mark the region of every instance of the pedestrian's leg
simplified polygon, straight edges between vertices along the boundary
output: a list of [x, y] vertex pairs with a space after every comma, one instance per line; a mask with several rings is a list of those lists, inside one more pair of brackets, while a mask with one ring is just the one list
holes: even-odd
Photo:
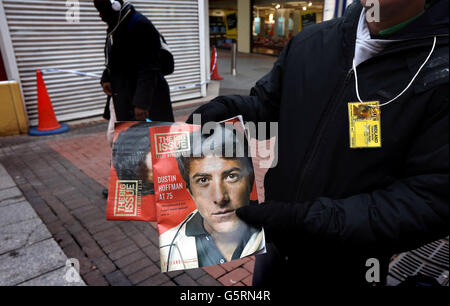
[[110, 114], [110, 118], [108, 126], [107, 134], [107, 138], [108, 142], [112, 148], [114, 136], [114, 129], [116, 121], [116, 116], [114, 106], [114, 102], [112, 98], [110, 100], [109, 106]]
[[[110, 115], [110, 119], [108, 124], [107, 135], [106, 134], [107, 140], [108, 142], [111, 147], [112, 148], [114, 137], [114, 130], [116, 121], [116, 116], [115, 112], [113, 99], [111, 97], [109, 104]], [[103, 195], [106, 199], [108, 196], [108, 190], [107, 188], [102, 191]]]

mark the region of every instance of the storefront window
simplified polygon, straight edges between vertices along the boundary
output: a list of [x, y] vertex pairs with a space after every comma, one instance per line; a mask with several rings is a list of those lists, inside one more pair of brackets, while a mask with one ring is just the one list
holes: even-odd
[[209, 15], [210, 37], [210, 44], [219, 48], [231, 48], [232, 44], [237, 41], [237, 29], [238, 25], [237, 20], [237, 4], [236, 0], [217, 1], [209, 1]]
[[321, 22], [323, 17], [323, 7], [324, 1], [314, 0], [316, 1], [292, 1], [254, 0], [253, 11], [252, 48], [252, 52], [258, 53], [278, 55], [290, 39], [304, 28], [313, 24]]

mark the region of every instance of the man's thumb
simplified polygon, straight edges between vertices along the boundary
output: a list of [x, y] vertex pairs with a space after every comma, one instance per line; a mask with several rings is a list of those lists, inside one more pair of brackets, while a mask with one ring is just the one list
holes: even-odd
[[261, 205], [250, 205], [242, 207], [236, 210], [236, 215], [242, 220], [248, 224], [254, 227], [261, 227], [263, 226], [264, 218], [264, 204], [259, 204]]

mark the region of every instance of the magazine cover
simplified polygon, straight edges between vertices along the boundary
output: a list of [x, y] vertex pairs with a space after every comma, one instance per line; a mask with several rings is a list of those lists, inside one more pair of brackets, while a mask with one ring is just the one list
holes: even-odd
[[239, 219], [235, 213], [236, 209], [246, 205], [258, 205], [254, 171], [248, 143], [240, 120], [238, 129], [230, 122], [216, 124], [209, 133], [202, 133], [200, 127], [187, 124], [177, 124], [150, 128], [157, 219], [160, 247], [160, 260], [162, 272], [202, 267], [220, 264], [248, 256], [265, 252], [264, 232], [262, 228], [253, 228]]
[[118, 122], [115, 126], [114, 140], [111, 159], [109, 187], [106, 214], [106, 220], [113, 220], [156, 221], [156, 214], [152, 166], [150, 147], [150, 135], [149, 130], [150, 126], [165, 125], [169, 123], [143, 122]]

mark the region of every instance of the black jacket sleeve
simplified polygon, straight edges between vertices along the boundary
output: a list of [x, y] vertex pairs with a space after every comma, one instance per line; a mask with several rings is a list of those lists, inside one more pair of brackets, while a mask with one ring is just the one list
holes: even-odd
[[320, 198], [310, 203], [293, 205], [300, 207], [308, 207], [302, 222], [302, 227], [308, 236], [320, 237], [339, 243], [352, 245], [370, 249], [374, 248], [388, 250], [392, 252], [399, 252], [415, 248], [448, 235], [449, 199], [448, 187], [449, 183], [449, 134], [448, 83], [436, 90], [427, 108], [426, 118], [418, 132], [416, 140], [411, 144], [403, 165], [403, 178], [398, 180], [385, 189], [373, 191], [372, 193], [355, 195], [346, 199], [334, 200], [327, 198]]
[[375, 254], [392, 254], [416, 248], [422, 245], [444, 237], [448, 235], [449, 199], [448, 187], [449, 181], [449, 161], [448, 84], [439, 89], [434, 97], [416, 140], [411, 146], [405, 160], [403, 177], [384, 189], [365, 194], [359, 194], [343, 199], [319, 198], [312, 201], [300, 203], [290, 203], [271, 201], [255, 207], [247, 206], [238, 209], [236, 213], [243, 220], [256, 227], [264, 227], [268, 239], [287, 252], [295, 251], [298, 244], [292, 242], [292, 235], [296, 235], [298, 241], [302, 241], [301, 246], [305, 247], [309, 242], [346, 249], [353, 249], [360, 253]]
[[133, 37], [135, 56], [132, 60], [135, 66], [137, 76], [136, 79], [136, 89], [133, 96], [132, 105], [143, 109], [147, 109], [151, 113], [152, 104], [157, 102], [153, 98], [157, 89], [159, 73], [158, 59], [161, 46], [159, 33], [151, 22], [138, 21], [133, 29]]
[[249, 96], [234, 95], [224, 96], [220, 96], [214, 99], [210, 102], [197, 108], [187, 120], [188, 124], [193, 122], [193, 114], [198, 114], [202, 115], [202, 122], [214, 121], [218, 122], [239, 115], [243, 116], [244, 121], [256, 122], [277, 122], [279, 117], [281, 91], [283, 80], [283, 68], [290, 45], [290, 42], [280, 55], [270, 72], [259, 80], [252, 89]]

